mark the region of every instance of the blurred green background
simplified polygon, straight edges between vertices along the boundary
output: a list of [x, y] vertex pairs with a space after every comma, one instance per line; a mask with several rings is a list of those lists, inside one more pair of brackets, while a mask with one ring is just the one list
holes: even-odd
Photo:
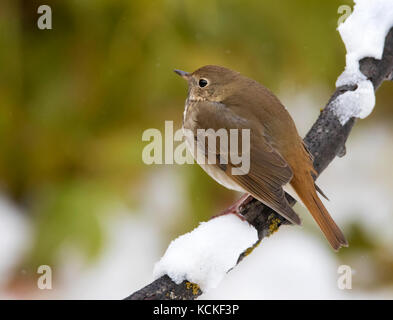
[[[61, 1], [1, 0], [0, 5], [0, 130], [0, 191], [29, 216], [34, 230], [33, 240], [16, 269], [17, 278], [19, 268], [35, 270], [41, 264], [56, 265], [59, 251], [64, 243], [70, 243], [94, 263], [106, 241], [103, 222], [115, 207], [125, 207], [135, 213], [144, 199], [149, 198], [149, 190], [144, 188], [146, 179], [161, 167], [144, 165], [141, 156], [145, 143], [141, 141], [142, 132], [149, 128], [163, 129], [165, 120], [175, 120], [175, 127], [180, 128], [186, 91], [185, 84], [171, 71], [176, 68], [190, 71], [207, 64], [217, 64], [229, 67], [260, 81], [275, 92], [280, 93], [288, 86], [296, 93], [323, 87], [317, 99], [323, 102], [310, 110], [315, 118], [334, 90], [336, 77], [342, 72], [345, 62], [345, 48], [336, 29], [339, 16], [337, 10], [340, 5], [352, 5], [352, 1], [272, 0], [260, 1], [246, 0], [154, 0], [150, 1], [124, 0], [65, 0]], [[167, 228], [167, 240], [187, 231], [229, 204], [237, 196], [215, 183], [197, 166], [177, 166], [173, 168], [184, 182], [184, 217]], [[392, 120], [393, 84], [385, 84], [378, 92], [376, 109], [368, 121]], [[52, 30], [38, 30], [37, 25], [37, 9], [42, 3], [52, 7]], [[360, 247], [369, 245], [362, 233], [355, 233]]]

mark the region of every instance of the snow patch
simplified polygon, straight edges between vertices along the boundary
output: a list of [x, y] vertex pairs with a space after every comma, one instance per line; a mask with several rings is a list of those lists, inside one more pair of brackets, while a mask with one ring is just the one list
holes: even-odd
[[258, 239], [257, 230], [247, 222], [240, 219], [234, 215], [230, 214], [215, 218], [207, 222], [203, 222], [195, 229], [189, 233], [183, 235], [172, 241], [164, 255], [158, 263], [156, 263], [153, 274], [155, 279], [167, 274], [175, 283], [179, 284], [185, 280], [198, 284], [202, 291], [217, 287], [220, 282], [228, 271], [236, 265], [239, 255], [254, 244]]
[[369, 80], [363, 80], [357, 83], [357, 89], [354, 91], [348, 91], [344, 93], [339, 96], [333, 101], [331, 105], [333, 109], [341, 124], [344, 125], [351, 117], [364, 118], [368, 116], [372, 111], [375, 105], [375, 97], [373, 85]]
[[393, 24], [393, 0], [355, 0], [354, 12], [338, 28], [339, 32], [347, 50], [345, 71], [339, 77], [336, 83], [336, 87], [347, 85], [357, 85], [358, 87], [355, 91], [347, 92], [336, 99], [333, 104], [333, 109], [343, 126], [351, 117], [366, 118], [372, 111], [375, 104], [375, 98], [372, 84], [359, 69], [359, 62], [362, 58], [369, 57], [377, 59], [381, 59], [383, 54], [384, 44], [386, 36]]

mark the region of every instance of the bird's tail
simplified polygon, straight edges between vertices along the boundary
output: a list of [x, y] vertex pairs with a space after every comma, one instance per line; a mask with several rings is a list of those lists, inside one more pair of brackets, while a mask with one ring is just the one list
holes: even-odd
[[334, 250], [338, 250], [341, 246], [348, 246], [347, 240], [340, 229], [336, 224], [323, 204], [318, 196], [314, 185], [314, 181], [310, 175], [306, 182], [304, 179], [300, 180], [296, 179], [296, 176], [292, 179], [291, 184], [294, 189], [317, 223]]

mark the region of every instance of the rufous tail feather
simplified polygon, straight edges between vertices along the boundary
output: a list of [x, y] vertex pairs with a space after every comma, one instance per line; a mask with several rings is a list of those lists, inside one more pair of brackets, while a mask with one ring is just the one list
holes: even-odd
[[325, 207], [320, 199], [317, 194], [314, 186], [314, 182], [310, 174], [308, 182], [303, 179], [299, 181], [294, 177], [291, 184], [302, 201], [313, 217], [317, 223], [334, 250], [338, 250], [339, 248], [344, 246], [348, 246], [347, 240], [340, 229], [336, 224]]

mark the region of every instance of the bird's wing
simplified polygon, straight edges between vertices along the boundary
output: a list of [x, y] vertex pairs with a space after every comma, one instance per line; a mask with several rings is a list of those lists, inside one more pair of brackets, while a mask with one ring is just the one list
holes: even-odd
[[[248, 120], [236, 114], [224, 105], [219, 103], [205, 102], [198, 102], [189, 119], [189, 128], [194, 132], [196, 147], [204, 154], [206, 159], [216, 159], [216, 163], [207, 163], [215, 166], [253, 196], [295, 224], [301, 224], [301, 220], [289, 205], [285, 197], [283, 186], [293, 178], [293, 172], [285, 160], [275, 148], [271, 146], [264, 135], [263, 126], [253, 120]], [[230, 129], [238, 129], [238, 149], [237, 154], [244, 162], [234, 161], [232, 157], [235, 153], [230, 142], [230, 148], [226, 147], [214, 136], [212, 140], [216, 139], [216, 146], [212, 147], [208, 140], [211, 135], [220, 130], [226, 130], [229, 142], [231, 139]], [[247, 147], [247, 134], [240, 129], [249, 129], [250, 142]], [[249, 157], [249, 167], [243, 165], [248, 163], [245, 157]], [[200, 129], [205, 130], [202, 135]]]

